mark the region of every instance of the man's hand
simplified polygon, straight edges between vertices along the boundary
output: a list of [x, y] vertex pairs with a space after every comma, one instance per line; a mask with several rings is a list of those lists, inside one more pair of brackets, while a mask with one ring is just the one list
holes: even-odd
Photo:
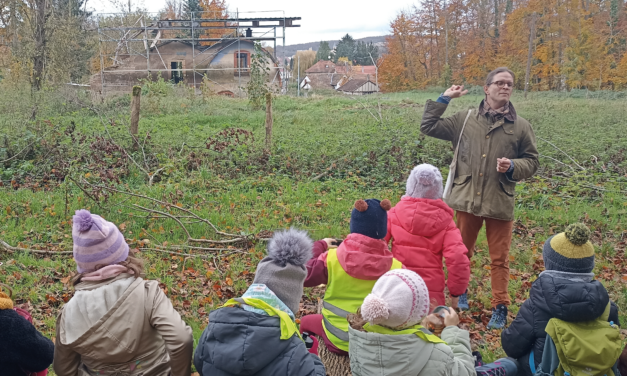
[[511, 166], [511, 160], [506, 158], [498, 158], [497, 161], [497, 171], [500, 173], [506, 173], [509, 169]]
[[458, 98], [468, 93], [468, 90], [464, 90], [464, 85], [453, 85], [442, 94], [445, 96], [447, 96], [451, 98]]

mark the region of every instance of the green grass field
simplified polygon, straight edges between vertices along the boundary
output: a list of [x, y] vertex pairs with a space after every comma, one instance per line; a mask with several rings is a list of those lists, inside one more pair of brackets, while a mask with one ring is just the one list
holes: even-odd
[[[207, 314], [227, 299], [242, 293], [252, 281], [256, 264], [263, 257], [266, 232], [293, 226], [308, 230], [314, 239], [347, 236], [351, 207], [356, 198], [390, 198], [394, 204], [404, 192], [405, 179], [412, 167], [420, 163], [434, 163], [445, 175], [453, 153], [450, 144], [420, 135], [419, 126], [425, 100], [437, 98], [438, 91], [383, 94], [379, 97], [351, 98], [321, 92], [302, 99], [288, 96], [275, 98], [273, 138], [270, 153], [264, 152], [264, 112], [251, 110], [246, 100], [195, 96], [182, 88], [169, 88], [159, 95], [145, 87], [139, 135], [140, 147], [135, 147], [128, 132], [129, 98], [116, 98], [92, 105], [84, 96], [71, 92], [47, 91], [36, 98], [17, 90], [3, 90], [0, 96], [0, 162], [0, 180], [0, 239], [12, 246], [51, 251], [47, 254], [0, 250], [0, 281], [14, 287], [16, 302], [30, 306], [40, 330], [54, 338], [56, 313], [73, 294], [68, 278], [76, 269], [70, 255], [52, 253], [72, 250], [71, 217], [76, 209], [86, 208], [119, 225], [136, 255], [147, 261], [146, 276], [159, 281], [198, 339], [207, 321]], [[592, 229], [597, 258], [595, 272], [620, 307], [622, 323], [627, 322], [627, 266], [624, 255], [627, 238], [627, 99], [611, 95], [580, 99], [565, 93], [532, 93], [526, 100], [518, 93], [512, 98], [519, 114], [534, 124], [542, 166], [536, 177], [517, 186], [516, 225], [510, 258], [512, 271], [510, 287], [512, 318], [528, 295], [530, 284], [542, 269], [541, 252], [543, 241], [572, 222], [584, 222]], [[485, 331], [490, 309], [489, 260], [485, 236], [480, 236], [477, 255], [472, 259], [471, 297], [472, 309], [461, 318], [487, 361], [501, 355], [499, 331]], [[214, 224], [220, 231], [246, 236], [246, 241], [229, 246], [187, 242], [185, 230], [169, 217], [146, 212], [136, 205], [171, 215], [184, 214], [177, 208], [185, 208]], [[207, 223], [184, 217], [184, 225], [192, 239], [229, 239], [216, 234]], [[470, 95], [453, 102], [446, 114], [478, 105], [481, 98], [474, 89]], [[307, 289], [301, 314], [312, 311], [321, 289]], [[161, 200], [169, 205], [96, 187], [104, 186]], [[194, 249], [189, 246], [223, 248], [219, 251]], [[194, 256], [169, 254], [165, 250]]]

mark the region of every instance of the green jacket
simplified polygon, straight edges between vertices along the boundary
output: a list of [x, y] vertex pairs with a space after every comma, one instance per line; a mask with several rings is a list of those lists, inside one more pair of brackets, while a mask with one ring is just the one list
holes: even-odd
[[[515, 188], [516, 182], [533, 176], [539, 167], [535, 135], [529, 122], [518, 116], [514, 122], [504, 119], [493, 123], [487, 116], [479, 115], [478, 109], [474, 108], [463, 133], [458, 156], [456, 173], [451, 193], [446, 202], [451, 208], [479, 216], [509, 221], [514, 220]], [[452, 142], [454, 148], [456, 146], [468, 111], [461, 111], [448, 118], [441, 118], [449, 105], [428, 100], [425, 107], [420, 131], [429, 136]], [[510, 178], [503, 173], [498, 173], [496, 169], [498, 158], [508, 158], [514, 162], [514, 171]]]
[[414, 334], [398, 335], [388, 335], [358, 331], [349, 326], [349, 348], [351, 368], [353, 376], [475, 376], [474, 359], [471, 353], [469, 333], [456, 327], [448, 327], [443, 330], [441, 337], [447, 344], [426, 342]]

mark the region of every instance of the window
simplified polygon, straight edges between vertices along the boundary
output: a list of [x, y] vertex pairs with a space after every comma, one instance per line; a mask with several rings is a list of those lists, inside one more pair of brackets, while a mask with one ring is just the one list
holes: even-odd
[[237, 57], [238, 64], [237, 67], [240, 68], [248, 68], [248, 53], [236, 53]]
[[250, 61], [250, 52], [234, 52], [234, 68], [235, 66], [234, 75], [237, 76], [245, 76], [249, 75]]
[[172, 62], [171, 63], [171, 80], [174, 84], [178, 84], [178, 83], [183, 81], [183, 62], [179, 61], [174, 61]]

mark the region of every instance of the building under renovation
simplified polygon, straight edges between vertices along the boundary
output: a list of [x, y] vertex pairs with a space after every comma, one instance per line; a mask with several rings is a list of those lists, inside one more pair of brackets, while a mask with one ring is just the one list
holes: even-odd
[[[285, 69], [275, 54], [277, 40], [282, 39], [285, 45], [285, 28], [300, 26], [293, 23], [301, 18], [271, 17], [241, 17], [241, 12], [233, 16], [223, 14], [218, 17], [195, 18], [193, 14], [190, 20], [160, 20], [150, 21], [146, 15], [138, 15], [133, 19], [116, 20], [112, 23], [111, 18], [99, 18], [99, 32], [101, 48], [101, 71], [90, 78], [91, 93], [102, 95], [130, 92], [131, 88], [145, 79], [156, 80], [160, 77], [175, 84], [182, 84], [199, 89], [203, 86], [215, 93], [232, 96], [242, 96], [242, 89], [250, 79], [251, 60], [255, 52], [255, 41], [273, 45], [273, 49], [262, 49], [262, 54], [265, 59], [269, 82], [284, 90], [287, 88]], [[111, 23], [122, 24], [114, 27]]]

